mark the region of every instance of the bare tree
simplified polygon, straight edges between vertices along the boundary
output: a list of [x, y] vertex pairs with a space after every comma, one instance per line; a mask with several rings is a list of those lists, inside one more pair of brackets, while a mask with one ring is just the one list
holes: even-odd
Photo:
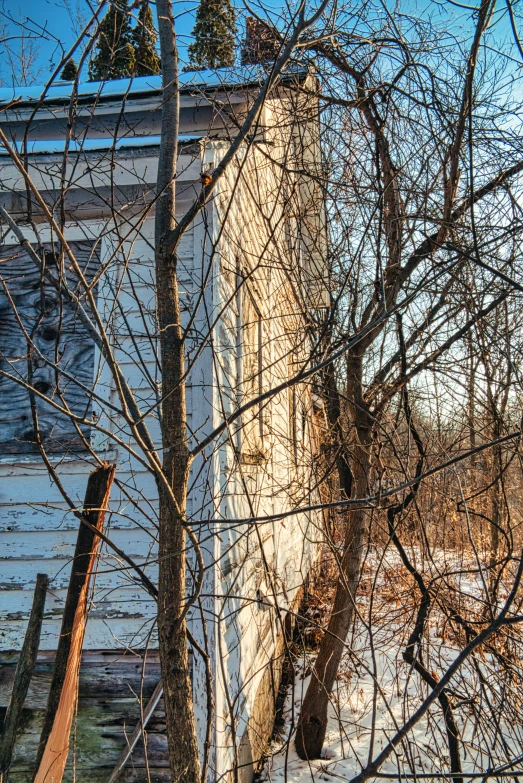
[[[185, 386], [185, 350], [182, 328], [176, 262], [176, 248], [173, 253], [166, 247], [167, 237], [175, 228], [179, 111], [178, 61], [176, 37], [171, 2], [162, 0], [156, 4], [161, 51], [163, 96], [162, 113], [162, 142], [159, 153], [155, 231], [156, 278], [158, 282], [158, 318], [162, 372], [162, 405], [163, 481], [158, 482], [160, 506], [159, 511], [159, 639], [162, 662], [162, 673], [168, 730], [170, 766], [173, 780], [182, 779], [195, 783], [200, 780], [200, 766], [192, 699], [192, 688], [188, 664], [188, 651], [185, 620], [189, 604], [185, 603], [186, 546], [185, 542], [186, 500], [189, 477], [190, 456], [187, 441]], [[180, 724], [185, 727], [181, 737], [178, 728]]]
[[[367, 780], [397, 753], [399, 773], [419, 773], [419, 764], [462, 783], [465, 759], [474, 758], [474, 773], [512, 764], [522, 731], [517, 718], [521, 607], [520, 513], [508, 490], [520, 482], [520, 241], [519, 175], [523, 170], [523, 152], [516, 128], [519, 106], [506, 100], [514, 68], [495, 49], [494, 0], [483, 0], [464, 37], [420, 15], [383, 12], [373, 6], [286, 8], [273, 27], [262, 14], [256, 22], [271, 38], [271, 58], [234, 88], [235, 74], [212, 75], [213, 89], [180, 71], [172, 2], [157, 0], [162, 66], [160, 108], [143, 103], [135, 84], [81, 86], [79, 77], [49, 116], [46, 96], [63, 63], [82, 47], [81, 68], [89, 56], [101, 8], [88, 20], [36, 102], [10, 115], [1, 132], [7, 184], [2, 195], [1, 309], [2, 453], [39, 461], [52, 480], [53, 504], [85, 525], [68, 476], [68, 461], [100, 466], [113, 451], [118, 455], [112, 518], [134, 523], [144, 537], [137, 557], [118, 530], [104, 529], [99, 577], [109, 595], [123, 579], [155, 608], [143, 618], [144, 632], [124, 641], [137, 655], [151, 646], [157, 624], [161, 674], [147, 706], [141, 690], [136, 725], [110, 779], [117, 780], [164, 692], [170, 779], [197, 782], [218, 773], [238, 781], [264, 754], [267, 725], [251, 721], [252, 685], [275, 688], [284, 658], [312, 671], [295, 732], [297, 753], [309, 762], [321, 756], [332, 706], [340, 706], [340, 690], [369, 686], [368, 739], [363, 758], [339, 708], [338, 726], [346, 754], [361, 766], [354, 779]], [[292, 644], [294, 620], [322, 639], [316, 656]], [[42, 142], [44, 118], [64, 142], [58, 152]], [[317, 590], [329, 619], [299, 604]], [[320, 549], [327, 586], [309, 582]], [[412, 731], [421, 724], [434, 743], [427, 751]], [[381, 661], [394, 651], [391, 679]], [[283, 752], [291, 754], [293, 717]], [[392, 722], [382, 729], [378, 705]], [[269, 696], [261, 718], [270, 723]], [[152, 772], [145, 742], [145, 775]], [[389, 731], [378, 750], [379, 732]]]
[[[394, 397], [403, 394], [407, 384], [429, 368], [492, 311], [506, 301], [511, 289], [502, 287], [497, 296], [459, 323], [451, 321], [453, 279], [440, 283], [440, 296], [430, 300], [421, 319], [404, 339], [411, 356], [403, 361], [401, 345], [390, 355], [390, 317], [415, 292], [416, 280], [437, 272], [439, 264], [453, 264], [446, 248], [469, 241], [467, 219], [479, 221], [485, 199], [510, 182], [510, 178], [521, 170], [521, 161], [508, 165], [480, 187], [473, 187], [480, 177], [475, 168], [481, 153], [469, 154], [469, 188], [460, 191], [461, 166], [473, 144], [473, 118], [481, 114], [479, 99], [474, 87], [481, 43], [495, 7], [486, 1], [480, 7], [468, 52], [462, 63], [449, 64], [455, 74], [450, 92], [448, 79], [441, 80], [428, 62], [421, 64], [413, 48], [414, 39], [403, 35], [394, 19], [387, 20], [394, 37], [367, 50], [342, 28], [325, 40], [312, 42], [311, 47], [329, 66], [329, 78], [344, 85], [346, 98], [325, 89], [324, 99], [330, 106], [343, 106], [345, 128], [336, 131], [337, 137], [349, 136], [343, 174], [354, 180], [353, 203], [365, 215], [357, 229], [361, 238], [353, 262], [342, 269], [343, 291], [347, 291], [347, 322], [365, 335], [347, 350], [342, 376], [344, 381], [346, 432], [339, 423], [341, 407], [338, 401], [332, 423], [339, 428], [340, 488], [346, 497], [365, 498], [372, 494], [371, 468], [375, 439]], [[353, 621], [370, 517], [363, 505], [347, 511], [343, 552], [339, 562], [340, 576], [329, 624], [319, 650], [297, 729], [297, 750], [302, 758], [319, 758], [327, 729], [327, 709], [347, 636]], [[354, 154], [355, 149], [365, 150], [365, 172]], [[393, 514], [403, 512], [414, 496], [409, 495]], [[428, 347], [438, 333], [446, 335], [435, 348]], [[340, 212], [339, 192], [333, 198], [333, 213]], [[417, 47], [424, 33], [421, 22], [415, 33]], [[372, 194], [370, 203], [363, 208], [364, 192]], [[408, 138], [413, 127], [417, 127], [416, 142]], [[339, 238], [344, 244], [352, 225]], [[456, 323], [454, 329], [443, 330], [450, 323]], [[423, 122], [428, 132], [426, 137], [420, 127]], [[390, 316], [377, 325], [380, 315]], [[396, 44], [398, 65], [394, 62]], [[483, 252], [475, 247], [478, 258]], [[370, 378], [371, 366], [376, 374]]]

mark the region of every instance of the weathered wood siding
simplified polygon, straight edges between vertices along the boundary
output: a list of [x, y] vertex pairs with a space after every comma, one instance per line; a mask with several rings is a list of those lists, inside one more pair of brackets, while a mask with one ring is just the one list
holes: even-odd
[[[218, 767], [222, 770], [233, 768], [235, 747], [241, 746], [242, 762], [259, 760], [270, 723], [271, 688], [278, 687], [272, 657], [283, 649], [281, 620], [286, 609], [295, 610], [316, 552], [315, 542], [320, 540], [321, 518], [305, 514], [279, 521], [239, 525], [234, 520], [287, 511], [313, 497], [311, 402], [310, 389], [300, 385], [245, 415], [219, 449], [216, 461], [215, 491], [222, 520], [215, 548], [220, 570], [216, 608], [221, 665], [218, 671], [217, 724]], [[267, 147], [263, 150], [251, 149], [248, 158], [231, 167], [221, 183], [215, 202], [221, 237], [215, 257], [216, 274], [215, 312], [223, 310], [215, 329], [217, 377], [214, 404], [217, 417], [232, 413], [247, 397], [274, 387], [296, 373], [308, 347], [299, 294], [299, 255], [289, 238], [287, 217], [283, 210], [284, 196], [290, 193], [270, 156], [281, 152]], [[253, 307], [248, 312], [244, 300], [246, 287], [262, 322], [261, 357], [256, 356], [255, 328], [245, 330], [245, 319], [254, 320]], [[257, 364], [263, 369], [255, 384], [241, 376]], [[259, 459], [251, 459], [254, 426], [259, 440]], [[256, 701], [269, 720], [260, 734], [264, 716], [258, 712]], [[224, 149], [215, 145], [216, 162]], [[258, 427], [257, 416], [262, 416], [262, 435]], [[276, 601], [282, 612], [278, 614], [273, 607]]]
[[[50, 590], [42, 632], [41, 649], [51, 650], [55, 648], [78, 522], [68, 509], [57, 487], [50, 479], [38, 454], [21, 457], [7, 453], [13, 449], [9, 445], [0, 456], [0, 597], [0, 649], [20, 649], [31, 601], [31, 593], [36, 573], [44, 571], [50, 575]], [[134, 236], [130, 237], [123, 252], [114, 248], [118, 239], [107, 231], [99, 244], [101, 263], [111, 262], [108, 273], [99, 282], [98, 306], [111, 338], [114, 353], [143, 411], [159, 398], [159, 368], [156, 352], [155, 294], [152, 243], [153, 220], [148, 219]], [[118, 560], [104, 544], [101, 551], [87, 628], [84, 649], [142, 648], [154, 638], [155, 605], [149, 596], [130, 576]], [[111, 497], [111, 513], [107, 527], [109, 535], [155, 579], [157, 567], [154, 561], [156, 549], [156, 488], [153, 476], [125, 449], [112, 443], [101, 433], [93, 430], [90, 441], [99, 455], [117, 462], [117, 477]], [[81, 506], [87, 478], [93, 464], [87, 454], [76, 457], [69, 453], [64, 462], [58, 453], [55, 460], [57, 470], [69, 495], [77, 505]], [[118, 403], [107, 370], [91, 346], [83, 355], [91, 356], [90, 376], [100, 400], [93, 403], [94, 412], [102, 426], [108, 424], [103, 399]], [[180, 250], [185, 299], [189, 300], [197, 283], [193, 273], [194, 230], [190, 229], [184, 238]], [[153, 412], [146, 418], [154, 443], [161, 445], [157, 412]], [[124, 425], [116, 419], [109, 424], [124, 444], [131, 439]], [[100, 225], [83, 224], [80, 228], [71, 227], [69, 234], [72, 241], [78, 232], [100, 232]], [[191, 420], [192, 391], [188, 388], [189, 425]]]
[[[61, 620], [78, 526], [37, 454], [0, 456], [0, 679], [0, 709], [8, 704], [10, 679], [21, 644], [26, 627], [36, 572], [49, 573], [50, 587], [42, 631], [40, 660], [17, 746], [11, 780], [31, 781], [32, 768]], [[91, 597], [84, 649], [81, 673], [82, 680], [74, 749], [69, 759], [66, 780], [72, 779], [73, 773], [93, 783], [107, 779], [139, 717], [141, 698], [146, 700], [161, 676], [155, 652], [155, 603], [107, 546], [102, 545]], [[98, 287], [98, 306], [111, 339], [114, 353], [143, 411], [158, 400], [161, 391], [156, 341], [155, 289], [153, 254], [153, 219], [149, 219], [120, 248], [117, 234], [100, 222], [69, 227], [68, 238], [74, 242], [77, 234], [98, 236], [100, 262], [109, 266]], [[139, 563], [154, 582], [157, 576], [157, 493], [153, 477], [134, 456], [93, 429], [90, 440], [98, 455], [117, 462], [117, 475], [110, 501], [111, 514], [107, 516], [107, 532], [114, 543]], [[202, 285], [203, 221], [186, 232], [178, 252], [184, 324]], [[187, 392], [188, 426], [199, 430], [212, 425], [209, 402], [212, 391], [212, 366], [204, 350], [192, 366]], [[80, 508], [92, 462], [86, 454], [68, 455], [64, 461], [59, 454], [51, 456], [68, 494]], [[106, 366], [94, 352], [94, 389], [101, 399], [92, 404], [99, 423], [112, 429], [123, 443], [131, 440], [122, 420], [108, 421], [102, 400], [118, 403]], [[147, 740], [147, 759], [152, 781], [168, 780], [163, 708], [161, 703], [150, 725]], [[188, 511], [206, 519], [213, 511], [208, 499], [212, 464], [197, 463]], [[203, 738], [207, 711], [204, 667], [199, 659], [193, 669], [197, 717]], [[143, 743], [138, 745], [122, 781], [148, 781]], [[197, 345], [197, 335], [207, 335], [203, 302], [194, 320], [191, 357]], [[160, 447], [159, 425], [156, 410], [146, 420], [155, 444]], [[203, 643], [201, 627], [196, 617], [194, 633]], [[145, 687], [141, 686], [141, 670], [146, 661]], [[118, 687], [107, 684], [107, 677], [115, 677]], [[209, 590], [212, 594], [213, 571], [208, 575]], [[195, 242], [199, 248], [199, 261], [195, 264]], [[188, 205], [181, 201], [180, 212]]]

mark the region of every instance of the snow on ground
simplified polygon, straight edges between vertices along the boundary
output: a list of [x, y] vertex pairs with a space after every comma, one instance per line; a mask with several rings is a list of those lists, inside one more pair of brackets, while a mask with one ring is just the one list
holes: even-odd
[[[294, 732], [302, 701], [309, 681], [313, 659], [309, 653], [301, 658], [293, 685], [288, 691], [283, 716], [285, 722], [279, 742], [274, 743], [260, 780], [270, 783], [310, 783], [314, 781], [349, 781], [380, 752], [391, 736], [419, 706], [429, 689], [403, 660], [403, 653], [415, 619], [416, 603], [412, 584], [395, 555], [388, 554], [381, 564], [383, 571], [378, 580], [377, 598], [370, 601], [370, 584], [376, 573], [376, 557], [367, 562], [367, 585], [363, 582], [359, 602], [360, 617], [351, 641], [351, 651], [345, 655], [331, 701], [328, 730], [321, 760], [306, 762], [299, 759], [294, 748]], [[509, 726], [504, 718], [494, 717], [495, 710], [503, 709], [504, 699], [512, 702], [521, 682], [514, 682], [512, 691], [502, 692], [506, 684], [493, 656], [483, 652], [475, 665], [468, 663], [452, 682], [456, 716], [462, 740], [461, 749], [463, 771], [476, 772], [504, 763], [520, 754], [523, 747], [523, 731], [521, 709]], [[399, 773], [448, 772], [449, 764], [444, 724], [440, 704], [436, 703], [409, 734], [408, 741], [399, 746], [382, 767], [380, 772]], [[454, 601], [459, 587], [461, 606], [467, 605], [471, 616], [481, 606], [482, 578], [475, 570], [475, 562], [437, 554], [437, 572], [452, 575], [445, 578]], [[441, 616], [434, 612], [428, 630], [430, 649], [426, 644], [424, 652], [427, 667], [439, 678], [458, 653], [458, 646], [449, 639]], [[484, 713], [485, 703], [493, 716], [478, 722], [477, 715]], [[477, 679], [479, 669], [486, 680], [482, 694]], [[466, 701], [473, 691], [479, 691], [472, 701]]]

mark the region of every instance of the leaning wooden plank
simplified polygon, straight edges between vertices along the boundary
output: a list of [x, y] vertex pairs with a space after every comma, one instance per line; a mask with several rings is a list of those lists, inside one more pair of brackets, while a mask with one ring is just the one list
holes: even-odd
[[115, 473], [115, 465], [105, 464], [91, 473], [88, 480], [83, 511], [83, 516], [95, 530], [83, 524], [80, 525], [65, 606], [52, 680], [37, 757], [37, 771], [33, 783], [60, 783], [66, 764], [69, 748], [71, 726], [77, 703], [80, 661], [86, 622], [87, 604], [90, 576], [94, 568], [99, 541], [96, 530], [101, 530]]
[[115, 783], [130, 757], [134, 749], [147, 725], [163, 694], [163, 688], [161, 680], [156, 687], [146, 707], [143, 712], [142, 720], [138, 723], [127, 742], [127, 744], [116, 764], [110, 777], [108, 783]]
[[48, 576], [44, 574], [37, 574], [32, 607], [19, 660], [17, 665], [9, 703], [4, 720], [0, 741], [0, 783], [4, 780], [5, 773], [9, 770], [22, 710], [36, 662], [40, 638], [48, 581]]

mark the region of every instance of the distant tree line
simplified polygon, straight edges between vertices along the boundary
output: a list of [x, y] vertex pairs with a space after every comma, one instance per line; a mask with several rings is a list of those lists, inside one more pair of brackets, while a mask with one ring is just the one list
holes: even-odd
[[151, 75], [160, 73], [160, 58], [156, 50], [157, 33], [155, 29], [151, 10], [147, 1], [140, 6], [136, 25], [131, 27], [131, 11], [128, 5], [128, 0], [119, 0], [118, 4], [111, 4], [100, 26], [96, 50], [89, 64], [89, 81], [98, 81]]
[[[112, 2], [100, 25], [95, 51], [89, 65], [89, 81], [102, 81], [159, 74], [161, 69], [161, 60], [156, 48], [157, 36], [149, 3], [145, 2], [140, 5], [136, 26], [132, 27], [132, 8], [127, 0]], [[201, 0], [197, 9], [192, 43], [188, 47], [189, 60], [185, 70], [213, 69], [233, 66], [235, 61], [236, 12], [230, 0]], [[63, 80], [71, 81], [76, 78], [78, 69], [75, 61], [71, 59], [66, 64], [61, 74]]]

